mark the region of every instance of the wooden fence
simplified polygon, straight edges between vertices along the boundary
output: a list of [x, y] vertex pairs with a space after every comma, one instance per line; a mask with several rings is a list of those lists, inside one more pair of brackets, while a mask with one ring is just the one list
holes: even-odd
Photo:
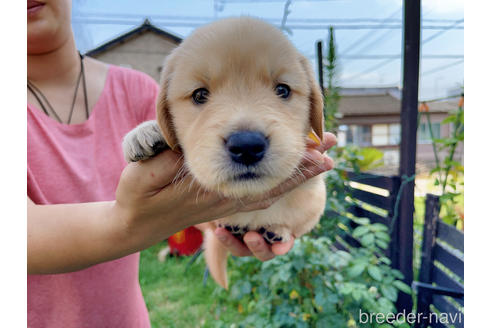
[[464, 238], [463, 233], [439, 219], [439, 197], [432, 195], [427, 195], [426, 199], [425, 220], [421, 256], [421, 263], [418, 281], [413, 282], [413, 286], [417, 293], [417, 313], [420, 317], [415, 327], [419, 328], [428, 327], [454, 327], [459, 328], [464, 327]]
[[[399, 252], [396, 246], [397, 236], [397, 224], [398, 218], [395, 214], [397, 197], [401, 183], [401, 179], [397, 176], [383, 176], [366, 173], [356, 174], [352, 172], [347, 172], [349, 184], [346, 188], [354, 203], [348, 208], [348, 212], [357, 217], [362, 218], [368, 218], [373, 223], [380, 223], [387, 226], [391, 234], [391, 239], [385, 255], [391, 259], [393, 267], [397, 268]], [[348, 234], [342, 231], [340, 236], [348, 245], [356, 247], [360, 246], [359, 242]], [[357, 227], [357, 223], [349, 219], [350, 227], [353, 229]], [[344, 248], [343, 244], [337, 243], [338, 248]]]

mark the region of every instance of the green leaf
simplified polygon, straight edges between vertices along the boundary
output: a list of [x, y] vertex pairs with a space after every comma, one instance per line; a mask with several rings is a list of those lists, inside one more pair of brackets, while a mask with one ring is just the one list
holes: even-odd
[[379, 258], [380, 262], [381, 262], [387, 265], [390, 265], [391, 264], [391, 260], [389, 258], [385, 257], [381, 257]]
[[391, 271], [396, 278], [400, 279], [404, 279], [404, 276], [399, 270], [393, 269]]
[[455, 114], [451, 114], [442, 121], [441, 124], [445, 124], [453, 122], [455, 122], [457, 118]]
[[362, 245], [367, 246], [365, 247], [370, 246], [374, 244], [375, 238], [374, 234], [370, 233], [363, 236], [360, 241]]
[[390, 241], [390, 237], [388, 233], [386, 232], [379, 231], [375, 233], [376, 238], [380, 239], [386, 242], [389, 242]]
[[378, 239], [375, 242], [377, 246], [384, 250], [387, 249], [387, 248], [389, 244], [386, 242], [382, 240]]
[[246, 280], [246, 282], [245, 280], [241, 287], [241, 292], [243, 295], [248, 294], [251, 292], [252, 287], [250, 282]]
[[364, 235], [369, 232], [369, 227], [365, 226], [358, 226], [358, 227], [354, 229], [353, 234], [352, 232], [353, 237], [358, 238]]
[[395, 280], [393, 283], [394, 286], [403, 292], [408, 294], [412, 294], [412, 290], [407, 284], [402, 281], [398, 280]]
[[381, 281], [382, 277], [382, 274], [380, 270], [377, 266], [373, 265], [370, 265], [368, 268], [368, 272], [370, 276], [374, 279], [378, 281]]
[[355, 300], [358, 301], [360, 300], [362, 296], [362, 292], [360, 290], [356, 289], [354, 291], [353, 289], [352, 295]]
[[381, 293], [388, 299], [394, 302], [396, 302], [398, 294], [398, 292], [396, 288], [390, 285], [386, 285], [384, 284], [382, 285], [381, 286]]
[[383, 232], [388, 230], [387, 226], [383, 224], [379, 223], [375, 223], [371, 225], [371, 230], [375, 231], [376, 232]]
[[359, 276], [364, 271], [366, 267], [366, 263], [357, 263], [355, 264], [349, 268], [347, 272], [349, 277], [351, 277], [351, 278]]
[[360, 225], [366, 225], [370, 224], [370, 220], [367, 218], [359, 218], [355, 217], [351, 219], [353, 221]]

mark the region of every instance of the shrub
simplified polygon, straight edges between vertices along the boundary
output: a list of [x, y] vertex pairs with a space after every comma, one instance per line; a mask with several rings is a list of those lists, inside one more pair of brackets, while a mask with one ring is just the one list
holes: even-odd
[[[404, 276], [397, 270], [392, 269], [390, 260], [383, 255], [390, 240], [387, 226], [380, 224], [371, 224], [368, 218], [349, 217], [345, 211], [351, 203], [346, 187], [345, 170], [351, 168], [359, 171], [360, 152], [353, 147], [345, 149], [336, 149], [332, 155], [342, 160], [337, 169], [330, 171], [326, 177], [328, 197], [326, 213], [314, 231], [296, 241], [291, 251], [270, 261], [262, 263], [254, 258], [234, 258], [230, 264], [231, 287], [229, 296], [242, 315], [238, 327], [385, 327], [379, 323], [361, 324], [358, 319], [360, 313], [396, 313], [395, 304], [399, 290], [410, 294], [412, 289], [400, 280]], [[348, 247], [348, 252], [335, 247], [335, 242], [341, 240], [338, 236], [342, 230], [360, 242], [360, 247]], [[406, 324], [393, 324], [386, 327], [410, 327]], [[351, 230], [349, 221], [357, 222], [357, 227]], [[226, 323], [217, 322], [220, 326]]]

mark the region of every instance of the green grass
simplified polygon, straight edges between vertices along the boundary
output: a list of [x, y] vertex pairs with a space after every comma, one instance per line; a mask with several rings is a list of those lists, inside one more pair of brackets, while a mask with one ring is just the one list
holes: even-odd
[[218, 327], [218, 319], [225, 322], [235, 322], [239, 314], [236, 308], [226, 300], [228, 293], [218, 287], [210, 277], [204, 287], [203, 282], [203, 276], [205, 264], [202, 256], [186, 269], [191, 257], [168, 257], [165, 262], [158, 262], [157, 257], [158, 251], [167, 244], [162, 243], [142, 252], [140, 263], [140, 282], [145, 301], [150, 314], [151, 323], [153, 328], [168, 327]]

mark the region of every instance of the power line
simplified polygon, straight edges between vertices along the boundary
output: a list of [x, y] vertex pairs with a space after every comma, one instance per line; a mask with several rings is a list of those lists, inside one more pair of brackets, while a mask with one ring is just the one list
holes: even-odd
[[[387, 59], [397, 59], [401, 58], [401, 54], [395, 54], [393, 55], [349, 55], [339, 56], [338, 58], [346, 59], [351, 60], [366, 60]], [[465, 56], [463, 55], [458, 55], [450, 54], [448, 55], [422, 55], [421, 58], [428, 59], [451, 59], [462, 58]]]
[[[373, 66], [368, 69], [345, 80], [346, 83], [346, 81], [350, 81], [365, 75], [382, 67], [385, 66], [393, 61], [397, 59], [398, 58], [390, 58]], [[464, 22], [464, 18], [456, 21], [451, 25], [446, 28], [442, 31], [437, 33], [421, 42], [421, 45], [431, 41], [437, 37], [450, 30], [457, 27], [457, 24]], [[424, 73], [427, 74], [431, 74], [428, 72]], [[460, 60], [464, 62], [464, 59]]]
[[372, 66], [369, 68], [360, 73], [348, 78], [349, 79], [345, 79], [345, 82], [350, 81], [365, 75], [374, 71], [394, 61], [396, 59], [394, 58], [390, 58], [388, 59], [373, 66]]
[[[342, 53], [348, 53], [354, 48], [358, 47], [362, 41], [363, 42], [366, 41], [368, 37], [371, 37], [372, 33], [373, 32], [369, 31], [361, 37], [356, 40], [356, 41], [346, 48], [345, 49]], [[386, 23], [401, 11], [401, 8], [400, 8], [382, 21], [382, 23]]]
[[462, 59], [452, 63], [435, 68], [422, 73], [421, 76], [423, 76], [435, 73], [443, 70], [460, 64], [464, 62], [464, 59]]
[[456, 95], [452, 95], [444, 97], [437, 98], [426, 100], [419, 100], [419, 102], [424, 102], [428, 103], [437, 102], [445, 100], [454, 99], [461, 97], [464, 94], [454, 94]]
[[[283, 3], [286, 1], [284, 0], [222, 0], [223, 3]], [[296, 2], [327, 2], [342, 1], [344, 0], [296, 0]]]
[[[103, 13], [90, 11], [88, 12], [78, 12], [76, 16], [78, 18], [95, 18], [93, 17], [105, 18], [110, 17], [115, 18], [126, 19], [130, 18], [137, 19], [143, 19], [144, 17], [148, 17], [152, 19], [171, 20], [182, 20], [203, 21], [210, 22], [217, 19], [211, 16], [186, 16], [164, 15], [148, 14], [150, 15], [137, 14]], [[357, 18], [293, 18], [289, 17], [289, 21], [299, 23], [324, 23], [328, 24], [335, 23], [379, 23], [383, 22], [390, 23], [402, 23], [401, 19], [385, 19], [361, 17]], [[454, 23], [456, 20], [444, 19], [423, 19], [423, 21], [431, 23]], [[272, 17], [264, 17], [261, 19], [268, 21], [274, 21], [280, 23], [281, 19]]]
[[461, 19], [456, 21], [455, 20], [454, 24], [450, 25], [451, 26], [447, 29], [445, 29], [434, 34], [422, 41], [422, 44], [424, 44], [432, 40], [446, 32], [453, 27], [458, 25], [464, 22], [464, 19]]
[[[74, 16], [71, 22], [78, 23], [112, 25], [138, 25], [142, 23], [142, 20], [128, 19], [116, 19], [94, 18]], [[335, 24], [333, 27], [338, 30], [366, 30], [389, 29], [401, 29], [401, 25], [399, 24], [373, 25], [375, 24], [339, 25]], [[175, 22], [159, 20], [153, 20], [154, 23], [167, 26], [178, 27], [199, 27], [209, 22], [190, 22], [192, 21]], [[329, 27], [331, 25], [307, 24], [309, 25], [297, 24], [288, 24], [285, 26], [291, 29], [306, 30], [323, 30]], [[437, 25], [427, 25], [422, 27], [422, 29], [441, 30], [449, 27], [447, 26]], [[452, 29], [463, 29], [463, 26], [456, 26]], [[273, 24], [278, 26], [280, 24]]]
[[[389, 59], [397, 59], [401, 58], [401, 54], [378, 54], [374, 55], [341, 55], [337, 57], [338, 59], [351, 60], [366, 60]], [[422, 55], [421, 58], [426, 59], [453, 59], [462, 58], [465, 56], [462, 54], [430, 54], [426, 55]], [[316, 55], [312, 54], [307, 56], [307, 57], [311, 59], [315, 59]]]

